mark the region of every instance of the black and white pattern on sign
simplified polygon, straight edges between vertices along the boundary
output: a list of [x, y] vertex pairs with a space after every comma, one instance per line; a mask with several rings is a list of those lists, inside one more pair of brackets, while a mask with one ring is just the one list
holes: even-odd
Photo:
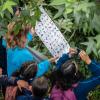
[[53, 56], [60, 55], [60, 57], [63, 53], [67, 53], [70, 47], [68, 43], [65, 39], [63, 35], [62, 35], [60, 31], [48, 15], [43, 8], [44, 7], [40, 7], [40, 9], [42, 13], [40, 19], [40, 21], [36, 23], [35, 30], [37, 34], [43, 42]]

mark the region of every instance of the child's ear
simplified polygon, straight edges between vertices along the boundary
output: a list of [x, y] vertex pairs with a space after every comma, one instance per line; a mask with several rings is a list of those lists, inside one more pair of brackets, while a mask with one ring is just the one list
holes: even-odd
[[0, 68], [0, 75], [2, 75], [2, 68]]

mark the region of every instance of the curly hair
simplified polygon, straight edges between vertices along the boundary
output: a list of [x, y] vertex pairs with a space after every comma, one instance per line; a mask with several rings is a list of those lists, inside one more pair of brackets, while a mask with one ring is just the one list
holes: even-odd
[[[14, 34], [16, 33], [14, 31], [8, 32], [6, 37], [8, 46], [11, 47], [20, 46], [19, 43], [20, 41], [21, 43], [21, 37], [24, 36], [25, 36], [26, 39], [27, 37], [27, 35], [30, 29], [31, 28], [27, 26], [25, 27], [24, 28], [19, 30], [18, 34]], [[13, 37], [12, 41], [11, 39], [10, 36], [11, 37]]]

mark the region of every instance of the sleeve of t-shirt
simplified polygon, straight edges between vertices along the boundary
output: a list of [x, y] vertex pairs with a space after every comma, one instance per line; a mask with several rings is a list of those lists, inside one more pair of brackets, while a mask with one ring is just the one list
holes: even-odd
[[62, 57], [61, 56], [57, 62], [56, 67], [59, 68], [60, 68], [62, 64], [64, 64], [67, 60], [71, 59], [70, 58], [69, 54], [63, 54]]
[[[77, 100], [82, 100], [86, 100], [86, 98], [89, 92], [93, 90], [96, 86], [100, 85], [100, 76], [94, 76], [93, 78], [93, 76], [89, 78], [80, 82], [79, 82], [78, 86], [74, 89], [74, 92], [77, 98]], [[82, 98], [83, 99], [81, 99], [81, 98]]]
[[46, 60], [38, 64], [38, 69], [36, 77], [39, 77], [43, 75], [50, 69], [51, 65], [49, 60]]
[[16, 83], [15, 79], [11, 78], [9, 78], [5, 75], [1, 75], [3, 76], [0, 76], [0, 86], [5, 86], [12, 85], [16, 85]]
[[31, 41], [32, 41], [33, 37], [33, 35], [29, 32], [28, 31], [27, 38], [28, 42]]
[[84, 99], [88, 94], [91, 90], [92, 90], [97, 86], [100, 84], [100, 63], [97, 62], [93, 60], [88, 66], [89, 69], [92, 73], [94, 75], [89, 78], [80, 82], [79, 83], [78, 87], [75, 88], [74, 91], [78, 99], [79, 100], [82, 98]]
[[100, 76], [100, 63], [99, 63], [94, 60], [88, 65], [89, 70], [94, 74], [92, 75], [99, 76]]

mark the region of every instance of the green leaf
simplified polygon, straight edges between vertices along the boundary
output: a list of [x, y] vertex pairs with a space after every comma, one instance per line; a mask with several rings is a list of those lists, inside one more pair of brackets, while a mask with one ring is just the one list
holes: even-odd
[[18, 34], [20, 29], [22, 28], [22, 24], [20, 23], [19, 23], [15, 25], [14, 30], [15, 35], [17, 35]]
[[77, 1], [78, 0], [67, 0], [68, 2], [73, 3]]
[[0, 31], [0, 36], [2, 36], [2, 34], [6, 34], [7, 30], [5, 29], [1, 30]]
[[79, 25], [81, 17], [81, 15], [77, 12], [74, 11], [74, 14], [75, 22], [78, 26]]
[[98, 51], [99, 57], [100, 55], [100, 48]]
[[92, 21], [92, 26], [96, 31], [100, 33], [100, 21], [99, 23], [100, 19], [100, 15], [94, 14], [94, 17]]
[[13, 14], [13, 11], [12, 6], [15, 6], [16, 4], [14, 1], [8, 0], [4, 3], [2, 10], [5, 11], [3, 10], [8, 10], [9, 12]]
[[60, 26], [61, 29], [65, 29], [66, 31], [71, 32], [72, 26], [73, 24], [70, 19], [65, 20], [63, 19], [59, 19], [61, 20], [55, 21], [59, 28]]
[[54, 0], [49, 4], [52, 5], [61, 5], [66, 3], [66, 0]]
[[62, 4], [61, 6], [55, 6], [55, 8], [59, 11], [55, 14], [54, 19], [55, 19], [61, 16], [62, 14], [63, 16], [63, 12], [65, 8]]
[[87, 46], [86, 52], [89, 54], [93, 52], [96, 56], [98, 56], [96, 47], [96, 43], [92, 37], [89, 37], [88, 40], [88, 42], [80, 43]]
[[0, 12], [2, 12], [2, 6], [0, 6]]
[[41, 11], [37, 8], [34, 13], [34, 17], [33, 15], [31, 23], [33, 27], [36, 25], [36, 21], [39, 20], [41, 13]]
[[30, 10], [28, 9], [24, 9], [26, 10], [22, 10], [21, 13], [22, 18], [24, 15], [24, 17], [28, 17], [30, 14]]
[[68, 14], [72, 13], [73, 11], [73, 9], [71, 8], [66, 8], [65, 13]]
[[98, 49], [100, 49], [100, 35], [97, 35], [95, 38], [97, 42], [96, 46], [97, 46]]

